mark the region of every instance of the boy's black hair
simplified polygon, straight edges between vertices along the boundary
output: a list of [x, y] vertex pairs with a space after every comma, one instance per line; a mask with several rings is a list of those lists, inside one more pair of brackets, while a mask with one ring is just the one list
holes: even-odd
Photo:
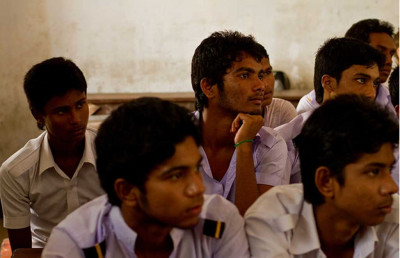
[[[24, 90], [28, 100], [29, 104], [31, 110], [35, 110], [39, 112], [43, 112], [44, 107], [50, 99], [56, 96], [62, 96], [72, 89], [87, 93], [87, 84], [84, 76], [81, 70], [70, 60], [66, 59], [63, 57], [55, 57], [44, 61], [33, 66], [26, 74], [24, 80]], [[44, 125], [38, 122], [37, 124], [39, 129], [43, 129]]]
[[345, 37], [354, 38], [362, 41], [368, 43], [370, 43], [370, 33], [385, 33], [389, 35], [389, 36], [393, 38], [394, 28], [390, 23], [376, 19], [366, 19], [358, 22], [354, 24], [349, 28], [345, 34]]

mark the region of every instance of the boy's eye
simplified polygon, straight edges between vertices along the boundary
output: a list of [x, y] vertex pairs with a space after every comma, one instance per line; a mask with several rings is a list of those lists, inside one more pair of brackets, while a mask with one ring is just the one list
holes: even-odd
[[375, 176], [379, 174], [380, 172], [381, 171], [377, 168], [378, 169], [372, 169], [367, 172], [368, 175], [371, 176]]
[[60, 115], [64, 115], [66, 112], [66, 110], [62, 109], [56, 109], [54, 112], [55, 114]]
[[366, 81], [366, 79], [364, 78], [359, 78], [355, 80], [358, 82], [364, 84]]
[[183, 175], [183, 173], [182, 172], [178, 172], [173, 174], [169, 177], [171, 180], [175, 180], [173, 181], [180, 179]]
[[245, 74], [241, 74], [240, 77], [243, 79], [249, 78], [249, 74], [247, 73], [243, 73]]

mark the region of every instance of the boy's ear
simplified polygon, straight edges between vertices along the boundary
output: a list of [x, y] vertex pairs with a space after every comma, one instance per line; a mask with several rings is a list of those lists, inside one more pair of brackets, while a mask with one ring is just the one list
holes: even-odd
[[329, 168], [322, 166], [317, 168], [315, 175], [315, 184], [319, 192], [323, 195], [325, 199], [332, 199], [334, 196], [334, 184], [335, 178], [333, 177], [331, 172]]
[[324, 88], [325, 92], [331, 93], [335, 91], [336, 89], [336, 79], [327, 74], [324, 74], [321, 79], [321, 83], [323, 88]]
[[209, 79], [205, 78], [202, 78], [204, 79], [201, 79], [200, 86], [203, 92], [206, 96], [209, 99], [214, 97], [216, 93], [216, 87], [212, 87], [218, 85], [216, 84], [211, 84]]
[[123, 178], [119, 178], [115, 180], [114, 185], [114, 190], [121, 202], [129, 206], [134, 206], [137, 204], [138, 198], [138, 191], [137, 187], [128, 182], [124, 179]]
[[44, 127], [45, 123], [44, 121], [44, 117], [43, 113], [36, 109], [32, 107], [31, 106], [30, 110], [33, 116], [38, 123], [39, 124], [43, 125]]

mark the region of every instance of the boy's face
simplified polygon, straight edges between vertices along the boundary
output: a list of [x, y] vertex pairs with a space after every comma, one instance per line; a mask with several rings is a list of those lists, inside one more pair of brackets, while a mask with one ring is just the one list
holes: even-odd
[[387, 214], [391, 212], [392, 199], [391, 195], [397, 192], [398, 188], [391, 176], [391, 168], [394, 162], [393, 152], [393, 148], [390, 143], [386, 143], [381, 146], [378, 152], [371, 154], [364, 154], [356, 162], [346, 165], [344, 169], [344, 184], [340, 185], [335, 179], [334, 196], [333, 203], [341, 215], [351, 222], [360, 225], [376, 225], [382, 222]]
[[271, 104], [273, 96], [274, 90], [274, 84], [275, 80], [273, 72], [272, 67], [270, 64], [269, 59], [264, 57], [265, 58], [262, 58], [261, 62], [263, 69], [264, 75], [262, 79], [263, 80], [265, 89], [264, 94], [264, 100], [262, 105], [263, 107], [267, 105]]
[[201, 160], [201, 156], [197, 145], [192, 136], [189, 136], [182, 142], [175, 145], [175, 154], [170, 158], [155, 168], [149, 175], [144, 187], [147, 192], [141, 193], [138, 201], [137, 208], [147, 220], [157, 224], [169, 227], [188, 228], [195, 226], [198, 222], [203, 203], [203, 194], [205, 189], [202, 180], [201, 172], [199, 170]]
[[353, 65], [342, 72], [339, 82], [334, 79], [334, 95], [346, 94], [350, 94], [363, 95], [372, 99], [375, 99], [376, 95], [376, 88], [379, 84], [379, 70], [377, 65], [370, 66], [370, 67], [362, 65]]
[[48, 132], [49, 141], [54, 142], [63, 143], [71, 145], [81, 142], [84, 138], [89, 116], [89, 112], [87, 100], [85, 92], [82, 92], [74, 89], [69, 91], [64, 96], [55, 96], [48, 101], [39, 117], [45, 125]]
[[382, 83], [386, 81], [389, 76], [390, 73], [392, 68], [392, 58], [395, 53], [396, 49], [396, 47], [394, 41], [392, 37], [386, 33], [370, 33], [369, 38], [370, 42], [369, 44], [373, 47], [380, 51], [381, 53], [385, 55], [385, 64], [383, 68], [380, 72], [380, 80]]
[[264, 73], [261, 62], [257, 62], [254, 58], [246, 53], [243, 53], [240, 61], [234, 61], [231, 68], [228, 69], [226, 74], [223, 77], [223, 90], [219, 90], [219, 106], [227, 110], [238, 113], [261, 114], [264, 95], [265, 86], [263, 81]]

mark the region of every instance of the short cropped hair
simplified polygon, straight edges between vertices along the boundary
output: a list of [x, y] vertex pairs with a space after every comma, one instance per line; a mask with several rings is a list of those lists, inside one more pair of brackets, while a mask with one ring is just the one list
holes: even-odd
[[[45, 106], [50, 99], [56, 96], [62, 96], [69, 91], [74, 89], [86, 93], [87, 89], [87, 84], [84, 75], [77, 65], [70, 60], [63, 57], [55, 57], [44, 61], [33, 66], [26, 74], [24, 80], [24, 89], [30, 108], [42, 112]], [[43, 129], [44, 125], [38, 123], [38, 128]]]
[[394, 148], [398, 145], [399, 137], [399, 128], [397, 119], [385, 109], [379, 106], [365, 96], [347, 95], [340, 95], [325, 102], [313, 112], [302, 128], [301, 134], [294, 140], [299, 152], [302, 181], [304, 185], [304, 197], [306, 201], [314, 205], [318, 205], [323, 203], [324, 199], [315, 184], [315, 173], [318, 167], [324, 166], [328, 168], [341, 185], [345, 184], [344, 170], [345, 166], [355, 162], [363, 156], [361, 155], [376, 153], [384, 143], [391, 143]]
[[200, 84], [201, 80], [204, 78], [208, 80], [210, 84], [217, 84], [219, 89], [223, 91], [223, 77], [226, 73], [228, 69], [232, 66], [233, 62], [241, 59], [243, 53], [247, 53], [259, 62], [264, 57], [268, 58], [268, 54], [264, 47], [255, 40], [253, 36], [250, 35], [246, 36], [239, 32], [235, 31], [219, 31], [211, 34], [208, 38], [204, 39], [196, 49], [192, 59], [191, 74], [191, 80], [196, 99], [196, 108], [201, 112], [204, 107], [208, 107], [208, 100], [202, 91]]
[[316, 101], [321, 104], [323, 100], [323, 93], [324, 95], [323, 87], [321, 82], [323, 75], [327, 74], [335, 78], [339, 84], [343, 71], [354, 65], [361, 65], [370, 67], [376, 64], [380, 68], [384, 66], [385, 60], [385, 56], [374, 48], [365, 43], [355, 39], [349, 38], [333, 38], [328, 40], [321, 46], [316, 55], [314, 70], [314, 88], [316, 96]]
[[385, 33], [389, 35], [389, 36], [393, 38], [394, 28], [390, 23], [376, 19], [366, 19], [358, 22], [354, 24], [349, 28], [345, 34], [345, 37], [354, 38], [360, 40], [369, 44], [370, 42], [370, 34], [373, 33]]
[[138, 188], [145, 193], [144, 185], [150, 172], [157, 166], [173, 156], [175, 152], [175, 146], [189, 136], [192, 136], [197, 144], [200, 145], [200, 134], [198, 128], [193, 121], [192, 117], [186, 109], [170, 102], [156, 98], [150, 98], [146, 97], [137, 99], [122, 105], [115, 110], [111, 114], [100, 126], [95, 142], [97, 155], [96, 164], [101, 184], [108, 196], [110, 203], [119, 206], [121, 202], [114, 190], [114, 183], [116, 179], [122, 178]]
[[393, 106], [399, 105], [399, 66], [397, 66], [392, 72], [389, 79], [389, 88], [391, 100]]

